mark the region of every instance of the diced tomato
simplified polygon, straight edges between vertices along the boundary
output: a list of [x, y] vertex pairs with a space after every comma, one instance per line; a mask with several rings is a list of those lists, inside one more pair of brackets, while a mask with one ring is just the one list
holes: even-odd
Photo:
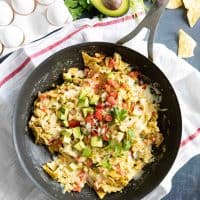
[[138, 71], [133, 71], [129, 73], [129, 76], [135, 79], [137, 79], [140, 74]]
[[96, 109], [95, 114], [94, 112], [94, 117], [100, 121], [104, 120], [103, 119], [103, 113], [102, 115], [103, 109]]
[[115, 91], [111, 92], [110, 91], [109, 96], [115, 97], [114, 98], [116, 99], [118, 97], [118, 93]]
[[94, 126], [95, 125], [94, 118], [94, 117], [90, 112], [86, 118], [85, 117], [85, 122], [91, 124], [91, 126]]
[[108, 67], [112, 69], [114, 69], [116, 65], [116, 61], [112, 58], [110, 58], [109, 61]]
[[108, 124], [103, 124], [102, 127], [105, 131], [105, 133], [108, 129]]
[[69, 120], [68, 123], [70, 128], [74, 128], [75, 127], [80, 126], [80, 122], [76, 120], [72, 119], [73, 120]]
[[113, 106], [113, 104], [114, 106], [117, 102], [114, 97], [110, 96], [109, 95], [106, 99], [106, 100], [109, 104]]
[[88, 168], [92, 167], [93, 164], [92, 159], [87, 159], [86, 164], [86, 165]]
[[107, 81], [109, 85], [110, 85], [116, 89], [119, 88], [119, 83], [118, 82], [114, 80], [108, 79]]
[[73, 189], [74, 192], [81, 192], [81, 187], [79, 183], [76, 183]]
[[145, 90], [147, 87], [146, 83], [145, 85], [144, 83], [142, 86], [142, 90], [143, 88]]
[[42, 111], [46, 113], [47, 111], [47, 107], [46, 106], [42, 106], [41, 109]]
[[62, 140], [60, 139], [55, 139], [51, 141], [50, 140], [49, 145], [51, 146], [51, 150], [52, 149], [56, 152], [58, 152], [60, 148], [62, 145]]
[[95, 131], [91, 131], [91, 135], [94, 136], [98, 136], [98, 133]]
[[155, 136], [151, 136], [151, 141], [154, 142], [156, 141], [156, 137]]
[[42, 99], [42, 101], [48, 98], [47, 94], [42, 94], [41, 92], [38, 96], [41, 101]]
[[89, 136], [85, 136], [84, 139], [84, 143], [86, 144], [90, 144], [91, 139], [90, 134]]
[[111, 92], [111, 86], [107, 84], [105, 84], [104, 87], [107, 92]]
[[86, 179], [86, 174], [83, 170], [79, 172], [78, 175], [81, 181], [81, 182]]
[[105, 133], [106, 134], [102, 134], [102, 139], [105, 141], [109, 141], [109, 138], [107, 134]]
[[156, 117], [156, 112], [152, 112], [152, 116], [155, 117]]
[[133, 103], [131, 103], [130, 111], [133, 112], [134, 110], [135, 104]]
[[112, 116], [110, 114], [106, 114], [105, 117], [105, 121], [110, 122], [113, 120]]
[[122, 106], [123, 108], [127, 110], [128, 108], [128, 107], [127, 103], [124, 103], [123, 101]]
[[99, 104], [96, 105], [96, 109], [103, 109], [104, 107], [104, 105], [99, 103]]
[[148, 144], [148, 140], [146, 139], [145, 138], [143, 142], [147, 145]]
[[95, 93], [97, 94], [101, 87], [101, 85], [100, 84], [96, 84], [94, 87]]
[[82, 162], [81, 161], [80, 157], [78, 156], [73, 159], [78, 163]]
[[85, 67], [84, 72], [85, 77], [87, 77], [90, 70], [88, 69], [90, 68], [86, 68]]
[[121, 175], [123, 175], [122, 170], [119, 164], [118, 164], [114, 166], [116, 167], [115, 168], [116, 172], [120, 174]]
[[128, 88], [128, 84], [126, 83], [122, 83], [121, 86], [122, 88], [127, 89]]

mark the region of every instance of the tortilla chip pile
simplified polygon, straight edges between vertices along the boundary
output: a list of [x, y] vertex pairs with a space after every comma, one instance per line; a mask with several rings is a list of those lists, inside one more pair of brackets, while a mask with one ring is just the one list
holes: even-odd
[[[168, 9], [175, 9], [180, 7], [184, 5], [187, 11], [187, 17], [190, 27], [192, 27], [197, 23], [200, 18], [200, 0], [170, 0], [167, 6]], [[193, 53], [196, 46], [196, 41], [192, 40], [194, 39], [182, 30], [179, 30], [179, 43], [178, 56], [182, 58], [188, 58], [193, 56], [195, 54]]]

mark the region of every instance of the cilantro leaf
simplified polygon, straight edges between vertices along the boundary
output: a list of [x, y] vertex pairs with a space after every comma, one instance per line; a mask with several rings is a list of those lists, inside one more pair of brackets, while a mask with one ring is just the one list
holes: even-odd
[[124, 121], [127, 116], [127, 111], [125, 109], [121, 109], [117, 107], [114, 107], [112, 111], [111, 112], [112, 116], [116, 119], [121, 122], [122, 121]]

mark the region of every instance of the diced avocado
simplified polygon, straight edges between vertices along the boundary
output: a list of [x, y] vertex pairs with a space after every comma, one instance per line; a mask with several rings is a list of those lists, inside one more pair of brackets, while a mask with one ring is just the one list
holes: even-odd
[[80, 139], [81, 137], [81, 131], [80, 127], [74, 127], [76, 128], [72, 128], [72, 130], [74, 138]]
[[79, 95], [79, 99], [81, 99], [87, 97], [91, 95], [91, 89], [87, 87], [83, 88], [85, 89], [82, 89]]
[[69, 164], [69, 168], [72, 170], [75, 170], [79, 167], [73, 162]]
[[63, 79], [68, 82], [72, 82], [72, 75], [69, 73], [63, 73]]
[[74, 145], [74, 148], [79, 151], [83, 151], [81, 150], [85, 149], [86, 146], [85, 145], [83, 141], [80, 141]]
[[97, 136], [93, 136], [91, 139], [91, 146], [94, 147], [102, 147], [103, 145], [103, 141], [101, 137]]
[[61, 135], [63, 136], [70, 137], [72, 134], [72, 129], [65, 129], [61, 131]]
[[86, 108], [84, 108], [82, 109], [84, 117], [87, 117], [88, 113], [93, 113], [94, 111], [94, 109], [90, 107]]
[[67, 110], [66, 106], [61, 106], [59, 110], [58, 111], [58, 118], [63, 121], [67, 118], [68, 112], [68, 108]]
[[89, 101], [88, 97], [82, 97], [84, 98], [79, 98], [78, 101], [78, 106], [83, 107], [89, 107]]
[[92, 105], [96, 105], [98, 102], [100, 97], [98, 96], [100, 95], [93, 95], [90, 99], [90, 104]]
[[63, 121], [67, 118], [66, 117], [65, 114], [64, 114], [59, 111], [58, 114], [58, 118]]
[[92, 153], [92, 150], [88, 147], [87, 147], [83, 150], [82, 155], [82, 156], [86, 157], [90, 157]]
[[[108, 16], [115, 17], [121, 16], [125, 14], [129, 9], [129, 0], [122, 0], [121, 3], [116, 5], [116, 1], [115, 4], [113, 2], [115, 1], [109, 0], [91, 0], [91, 2], [96, 8], [98, 10], [102, 13]], [[112, 2], [113, 4], [113, 5], [111, 4]]]

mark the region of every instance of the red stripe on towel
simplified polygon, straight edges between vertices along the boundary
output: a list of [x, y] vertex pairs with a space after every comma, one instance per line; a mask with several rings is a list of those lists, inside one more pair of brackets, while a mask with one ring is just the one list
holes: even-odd
[[198, 128], [196, 132], [194, 134], [190, 135], [185, 139], [181, 141], [180, 147], [184, 147], [186, 145], [190, 142], [194, 140], [196, 137], [200, 136], [200, 128]]
[[[59, 40], [56, 42], [35, 53], [28, 58], [26, 58], [24, 62], [13, 71], [1, 80], [0, 81], [0, 87], [1, 87], [7, 82], [10, 80], [16, 75], [24, 68], [25, 68], [28, 63], [29, 63], [32, 58], [35, 58], [41, 55], [42, 55], [52, 49], [58, 46], [72, 37], [76, 34], [80, 32], [80, 31], [85, 29], [89, 27], [91, 27], [87, 24], [80, 27], [80, 28], [74, 31], [60, 40]], [[91, 26], [93, 27], [100, 27], [112, 25], [126, 21], [128, 21], [137, 17], [143, 14], [141, 11], [140, 13], [133, 15], [123, 16], [125, 17], [120, 18], [105, 22], [99, 22]]]

